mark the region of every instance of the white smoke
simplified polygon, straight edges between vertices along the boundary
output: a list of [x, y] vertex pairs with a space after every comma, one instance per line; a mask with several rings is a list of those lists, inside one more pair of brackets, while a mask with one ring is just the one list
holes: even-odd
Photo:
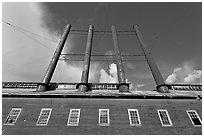
[[194, 65], [193, 64], [189, 62], [186, 62], [182, 65], [184, 66], [179, 67], [174, 69], [173, 73], [168, 76], [166, 80], [166, 83], [170, 84], [174, 83], [178, 83], [195, 84], [201, 84], [202, 82], [202, 72], [203, 71], [194, 69]]

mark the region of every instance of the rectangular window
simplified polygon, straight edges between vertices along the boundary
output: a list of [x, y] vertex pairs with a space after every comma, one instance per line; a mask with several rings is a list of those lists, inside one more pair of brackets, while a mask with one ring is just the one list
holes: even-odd
[[14, 125], [16, 122], [21, 112], [22, 108], [12, 108], [4, 124], [5, 125]]
[[102, 126], [109, 126], [110, 121], [109, 120], [109, 109], [99, 109], [99, 125]]
[[191, 121], [194, 126], [201, 126], [202, 125], [201, 120], [196, 111], [194, 110], [188, 110], [186, 111]]
[[132, 126], [141, 126], [141, 124], [139, 114], [137, 109], [128, 109], [128, 112], [130, 124]]
[[80, 109], [70, 109], [70, 111], [68, 119], [67, 126], [78, 126], [80, 114]]
[[162, 126], [172, 126], [173, 125], [171, 121], [170, 117], [167, 110], [165, 109], [161, 109], [157, 110], [159, 116]]
[[36, 125], [42, 126], [40, 125], [44, 126], [47, 125], [51, 114], [52, 109], [50, 108], [43, 108], [43, 110], [42, 108], [38, 119]]

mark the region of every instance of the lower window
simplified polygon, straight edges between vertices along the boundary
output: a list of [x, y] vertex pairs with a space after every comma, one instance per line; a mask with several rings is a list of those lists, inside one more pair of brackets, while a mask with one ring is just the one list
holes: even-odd
[[199, 116], [195, 110], [188, 110], [186, 111], [191, 121], [194, 126], [201, 126], [202, 125], [201, 120]]
[[157, 110], [159, 116], [162, 126], [172, 126], [173, 125], [171, 121], [170, 117], [167, 110], [165, 109], [161, 109]]
[[130, 124], [132, 126], [141, 126], [141, 124], [139, 114], [137, 109], [128, 109], [128, 112]]
[[5, 125], [14, 125], [16, 122], [22, 110], [22, 108], [12, 108], [4, 124]]
[[38, 119], [36, 125], [40, 126], [44, 126], [47, 125], [51, 114], [52, 109], [50, 108], [43, 108], [43, 110], [42, 108]]
[[99, 125], [102, 126], [109, 126], [110, 122], [109, 117], [109, 109], [99, 109]]
[[68, 119], [67, 126], [78, 126], [80, 114], [80, 109], [70, 109], [70, 111]]

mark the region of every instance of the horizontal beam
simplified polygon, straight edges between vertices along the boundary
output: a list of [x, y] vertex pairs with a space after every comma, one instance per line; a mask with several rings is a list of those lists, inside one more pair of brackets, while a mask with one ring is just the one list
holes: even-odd
[[[134, 33], [134, 31], [132, 30], [118, 30], [115, 32], [120, 33], [126, 33], [130, 32]], [[99, 32], [104, 33], [110, 33], [111, 35], [112, 31], [96, 30], [92, 31], [94, 32], [98, 32], [101, 33]], [[88, 33], [88, 30], [72, 30], [69, 32], [84, 32]]]
[[[90, 61], [102, 61], [106, 62], [111, 61], [115, 61], [115, 59], [107, 59], [109, 60], [105, 59], [103, 60], [97, 59], [99, 60], [95, 59]], [[64, 58], [62, 59], [58, 59], [60, 60], [64, 60], [77, 61], [85, 61], [82, 59], [70, 59], [66, 58], [68, 59]], [[122, 59], [122, 61], [145, 61], [146, 63], [146, 60], [132, 60]]]
[[[51, 98], [107, 98], [113, 98], [130, 99], [192, 99], [194, 100], [198, 98], [197, 96], [183, 95], [176, 95], [172, 96], [167, 94], [156, 96], [158, 95], [153, 95], [135, 94], [127, 94], [122, 93], [114, 94], [94, 94], [90, 93], [82, 94], [78, 93], [72, 94], [74, 93], [66, 94], [51, 94], [33, 93], [27, 94], [23, 93], [19, 94], [8, 94], [2, 93], [2, 95], [3, 99], [7, 97], [10, 98], [12, 97], [17, 98]], [[202, 97], [199, 98], [202, 99]]]
[[[63, 56], [85, 56], [85, 54], [60, 54]], [[140, 54], [121, 54], [121, 56], [144, 56], [146, 55]], [[114, 55], [109, 55], [95, 54], [90, 55], [93, 56], [116, 56]]]

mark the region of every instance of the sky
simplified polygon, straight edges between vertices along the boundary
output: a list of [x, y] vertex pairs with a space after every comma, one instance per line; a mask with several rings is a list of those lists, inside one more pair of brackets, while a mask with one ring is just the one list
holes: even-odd
[[[133, 31], [133, 25], [138, 24], [143, 35], [146, 44], [150, 50], [153, 57], [166, 83], [170, 84], [175, 83], [201, 84], [202, 80], [202, 2], [173, 2], [166, 2], [162, 3], [156, 2], [110, 2], [104, 3], [92, 2], [65, 2], [53, 3], [55, 2], [41, 3], [9, 3], [3, 2], [2, 9], [2, 81], [21, 81], [40, 82], [42, 79], [66, 25], [71, 24], [73, 30], [88, 30], [89, 25], [93, 25], [95, 30], [103, 30], [110, 31], [113, 24], [117, 30], [124, 30]], [[123, 64], [127, 81], [132, 83], [132, 90], [151, 90], [155, 89], [156, 85], [146, 61], [124, 61]], [[83, 62], [79, 61], [70, 61], [60, 60], [53, 76], [52, 82], [80, 82]], [[113, 83], [117, 82], [117, 73], [115, 61], [110, 60], [106, 62], [92, 61], [90, 71], [89, 82], [104, 82]], [[93, 39], [92, 54], [96, 54], [109, 55], [114, 53], [113, 43], [111, 35], [94, 35]], [[121, 54], [143, 54], [135, 35], [118, 35], [118, 40]], [[82, 35], [70, 34], [63, 50], [63, 53], [76, 53], [83, 54], [85, 50], [87, 35]], [[142, 56], [128, 59], [145, 60]], [[11, 25], [4, 23], [9, 22]], [[104, 58], [108, 60], [108, 56]]]

